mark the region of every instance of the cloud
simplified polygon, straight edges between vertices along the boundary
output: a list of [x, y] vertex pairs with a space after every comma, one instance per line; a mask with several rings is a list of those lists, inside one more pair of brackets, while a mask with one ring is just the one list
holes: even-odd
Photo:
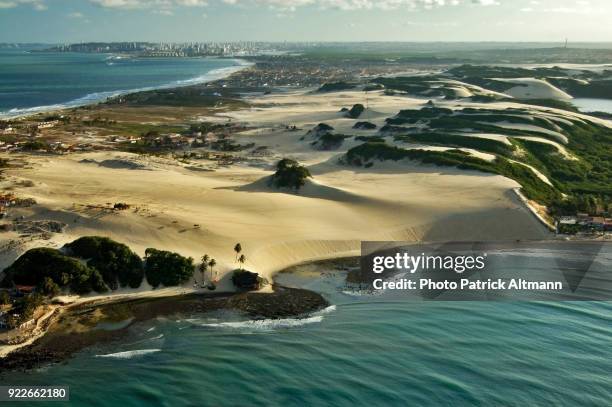
[[478, 5], [487, 6], [500, 5], [500, 2], [496, 0], [473, 0], [472, 3]]
[[14, 8], [26, 4], [31, 5], [31, 7], [38, 11], [42, 11], [47, 10], [47, 7], [43, 0], [17, 0], [7, 1], [3, 0], [5, 1], [0, 1], [0, 9], [7, 9]]
[[68, 14], [67, 13], [67, 17], [76, 19], [80, 19], [84, 18], [84, 15], [82, 13], [78, 12], [73, 12]]
[[117, 9], [145, 9], [149, 8], [153, 9], [157, 9], [161, 11], [165, 10], [169, 10], [177, 6], [186, 7], [206, 7], [209, 3], [205, 0], [89, 0], [89, 2], [104, 8]]
[[[222, 3], [230, 5], [243, 5], [266, 6], [271, 9], [284, 12], [291, 12], [295, 11], [299, 8], [310, 6], [322, 9], [355, 10], [374, 10], [372, 9], [386, 10], [409, 9], [409, 10], [426, 9], [432, 9], [447, 6], [456, 6], [462, 4], [484, 6], [495, 5], [499, 5], [501, 0], [216, 0]], [[178, 0], [174, 0], [175, 3], [182, 3]], [[191, 2], [188, 0], [184, 0], [184, 2]], [[89, 0], [92, 1], [100, 1], [98, 0]]]
[[356, 10], [369, 10], [376, 9], [385, 10], [408, 9], [431, 9], [446, 6], [456, 6], [462, 4], [466, 4], [487, 6], [500, 4], [500, 0], [220, 0], [225, 3], [233, 5], [242, 4], [251, 4], [267, 6], [272, 9], [290, 11], [294, 11], [298, 8], [308, 6], [313, 6], [325, 9]]
[[[392, 10], [404, 7], [409, 8], [431, 8], [449, 5], [451, 6], [461, 4], [493, 5], [499, 4], [499, 0], [216, 0], [229, 5], [252, 4], [262, 6], [267, 6], [274, 9], [291, 10], [306, 6], [317, 6], [324, 9], [339, 9], [346, 10], [375, 9]], [[208, 0], [88, 0], [92, 3], [105, 8], [124, 9], [136, 9], [155, 8], [168, 9], [179, 6], [186, 7], [204, 7], [208, 5]]]

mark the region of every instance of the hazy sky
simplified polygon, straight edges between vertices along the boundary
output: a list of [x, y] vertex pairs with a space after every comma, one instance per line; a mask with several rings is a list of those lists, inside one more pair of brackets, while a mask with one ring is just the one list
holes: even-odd
[[309, 41], [548, 41], [561, 42], [567, 37], [572, 41], [612, 41], [612, 0], [0, 0], [0, 42], [60, 42], [137, 40], [164, 41], [207, 41], [230, 40]]

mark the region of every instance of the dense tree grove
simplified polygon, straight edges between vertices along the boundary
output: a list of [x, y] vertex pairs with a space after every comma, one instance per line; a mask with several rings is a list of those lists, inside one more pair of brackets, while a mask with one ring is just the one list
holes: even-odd
[[114, 290], [121, 286], [135, 288], [139, 287], [144, 277], [144, 272], [143, 263], [140, 257], [132, 251], [125, 244], [119, 243], [105, 237], [91, 236], [87, 236], [78, 239], [67, 245], [70, 254], [87, 260], [87, 265], [98, 270], [109, 287]]
[[149, 283], [156, 288], [160, 285], [171, 286], [182, 284], [191, 278], [194, 270], [193, 260], [172, 252], [153, 249], [147, 249], [144, 261], [127, 246], [105, 237], [90, 236], [80, 238], [66, 245], [63, 251], [49, 248], [36, 248], [28, 250], [11, 265], [4, 270], [5, 275], [1, 286], [10, 287], [17, 285], [35, 286], [38, 293], [50, 297], [56, 296], [63, 290], [78, 294], [85, 294], [92, 291], [104, 292], [122, 287], [136, 288], [140, 286], [145, 275]]
[[2, 282], [4, 286], [10, 286], [16, 284], [38, 286], [48, 283], [47, 277], [54, 283], [61, 288], [69, 288], [72, 293], [84, 294], [92, 291], [105, 292], [108, 288], [98, 270], [87, 266], [75, 259], [65, 255], [58, 250], [49, 248], [34, 248], [29, 250], [20, 257], [10, 266], [4, 270], [5, 276]]
[[192, 277], [194, 270], [193, 258], [187, 258], [173, 252], [150, 248], [145, 251], [145, 270], [147, 281], [151, 286], [156, 287], [160, 285], [169, 286], [174, 286], [179, 285], [187, 281]]

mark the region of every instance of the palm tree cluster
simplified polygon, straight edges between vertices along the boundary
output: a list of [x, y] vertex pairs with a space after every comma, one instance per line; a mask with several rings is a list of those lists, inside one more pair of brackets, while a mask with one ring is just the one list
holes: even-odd
[[234, 248], [234, 250], [236, 253], [236, 260], [239, 264], [240, 262], [240, 267], [241, 271], [244, 264], [246, 261], [246, 256], [243, 254], [241, 254], [242, 250], [242, 247], [240, 243], [237, 243]]
[[206, 271], [210, 270], [210, 279], [212, 283], [216, 282], [216, 273], [214, 272], [214, 268], [217, 264], [215, 258], [210, 258], [208, 254], [204, 254], [201, 259], [201, 263], [198, 267], [201, 274], [202, 280], [202, 284], [204, 284], [206, 277]]
[[[217, 280], [217, 274], [214, 270], [214, 268], [217, 264], [216, 260], [212, 258], [207, 254], [204, 254], [201, 258], [201, 262], [198, 269], [201, 274], [202, 284], [204, 284], [206, 280], [206, 272], [210, 270], [210, 281], [209, 288], [213, 287]], [[238, 243], [234, 246], [234, 250], [236, 254], [236, 260], [240, 265], [240, 270], [242, 270], [247, 258], [242, 252], [242, 247], [240, 243]]]

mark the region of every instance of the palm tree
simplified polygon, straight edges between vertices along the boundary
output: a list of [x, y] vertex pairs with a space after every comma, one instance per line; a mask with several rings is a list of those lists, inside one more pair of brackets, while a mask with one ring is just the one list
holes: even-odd
[[210, 267], [211, 275], [211, 280], [213, 280], [213, 270], [215, 265], [217, 264], [215, 259], [213, 258], [214, 259], [210, 259], [209, 263], [208, 261], [208, 266]]
[[238, 261], [240, 264], [241, 265], [240, 268], [242, 271], [242, 268], [246, 260], [246, 257], [243, 253], [238, 259]]
[[209, 254], [204, 254], [201, 259], [201, 263], [200, 269], [202, 273], [202, 283], [204, 283], [205, 279], [205, 272], [207, 271], [208, 267], [208, 263], [210, 259], [211, 258], [207, 255]]
[[236, 261], [238, 261], [238, 256], [239, 254], [242, 250], [241, 244], [239, 243], [237, 243], [234, 248], [234, 250], [236, 253]]

